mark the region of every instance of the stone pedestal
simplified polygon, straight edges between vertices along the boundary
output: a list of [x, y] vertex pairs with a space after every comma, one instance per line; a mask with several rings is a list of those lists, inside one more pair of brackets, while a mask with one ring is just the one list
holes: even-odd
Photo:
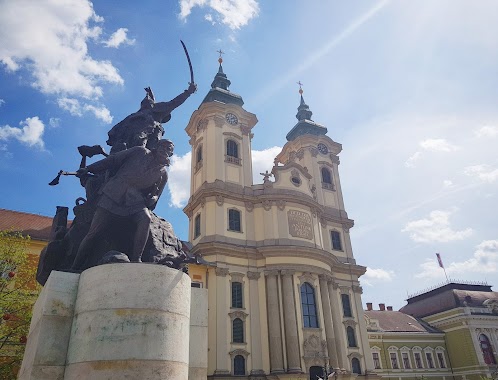
[[190, 328], [189, 362], [189, 371], [188, 380], [206, 380], [207, 378], [208, 359], [207, 355], [208, 351], [208, 298], [207, 289], [197, 288], [191, 288]]
[[162, 379], [188, 380], [189, 359], [190, 299], [191, 295], [190, 278], [182, 272], [161, 265], [127, 264], [108, 264], [88, 269], [81, 274], [53, 272], [36, 304], [25, 356], [19, 379], [83, 380]]

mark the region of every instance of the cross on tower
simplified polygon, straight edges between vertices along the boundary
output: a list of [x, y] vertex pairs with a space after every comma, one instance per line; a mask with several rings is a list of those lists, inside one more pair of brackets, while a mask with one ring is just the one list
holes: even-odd
[[299, 86], [299, 93], [302, 94], [303, 92], [302, 88], [303, 84], [299, 81], [297, 82], [296, 82]]
[[219, 58], [222, 58], [222, 54], [225, 54], [221, 49], [217, 51], [219, 54]]

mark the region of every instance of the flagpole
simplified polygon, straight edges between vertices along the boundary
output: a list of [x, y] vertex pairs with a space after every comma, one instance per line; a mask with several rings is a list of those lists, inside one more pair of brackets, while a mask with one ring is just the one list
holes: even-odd
[[438, 262], [439, 265], [443, 270], [444, 271], [447, 282], [448, 283], [450, 282], [448, 277], [444, 266], [440, 255], [439, 253], [436, 253], [436, 255]]

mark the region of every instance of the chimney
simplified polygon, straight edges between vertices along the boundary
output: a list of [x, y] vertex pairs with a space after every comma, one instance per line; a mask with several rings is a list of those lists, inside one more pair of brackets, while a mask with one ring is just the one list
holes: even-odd
[[387, 310], [389, 311], [393, 311], [393, 307], [391, 306], [387, 306]]
[[374, 304], [370, 303], [366, 303], [367, 309], [367, 311], [372, 311], [373, 309], [372, 305]]
[[379, 306], [379, 310], [381, 311], [385, 311], [385, 305], [384, 303], [380, 303]]

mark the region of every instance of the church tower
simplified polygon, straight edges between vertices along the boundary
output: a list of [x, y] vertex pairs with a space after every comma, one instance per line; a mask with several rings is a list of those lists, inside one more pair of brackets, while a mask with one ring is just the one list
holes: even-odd
[[265, 175], [262, 184], [252, 184], [251, 143], [252, 129], [257, 122], [255, 115], [243, 109], [242, 97], [229, 90], [230, 82], [224, 72], [221, 57], [218, 71], [206, 96], [198, 109], [193, 114], [186, 129], [192, 149], [191, 180], [191, 196], [184, 210], [189, 218], [189, 239], [193, 246], [192, 251], [216, 266], [192, 266], [190, 272], [195, 285], [208, 288], [208, 378], [225, 379], [236, 378], [265, 379], [269, 376], [280, 379], [317, 378], [325, 367], [345, 369], [340, 379], [353, 378], [358, 374], [370, 378], [373, 365], [369, 350], [358, 279], [366, 270], [354, 261], [349, 234], [353, 222], [345, 212], [338, 170], [341, 145], [326, 135], [327, 128], [311, 120], [312, 113], [305, 101], [301, 90], [296, 124], [287, 135], [287, 142], [275, 160], [272, 172]]

